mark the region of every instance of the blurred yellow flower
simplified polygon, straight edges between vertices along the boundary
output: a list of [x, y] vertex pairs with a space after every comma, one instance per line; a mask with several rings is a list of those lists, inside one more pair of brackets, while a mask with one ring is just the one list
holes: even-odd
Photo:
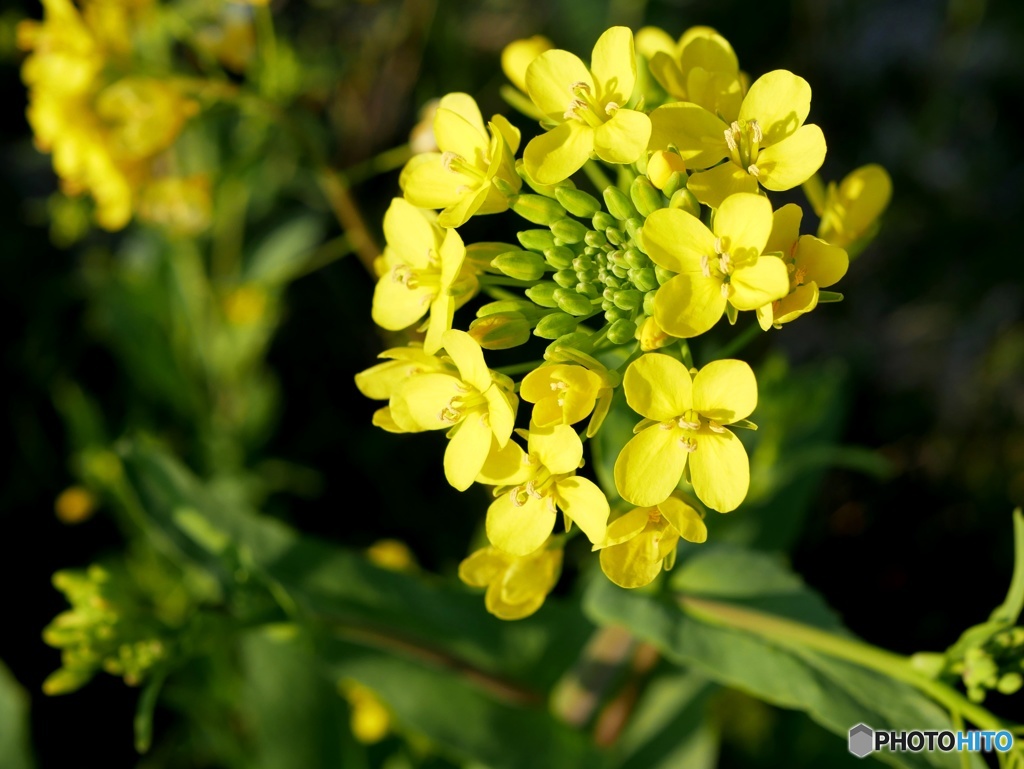
[[355, 681], [346, 679], [340, 682], [338, 686], [340, 692], [348, 702], [350, 709], [350, 727], [355, 738], [363, 744], [374, 744], [385, 738], [391, 729], [392, 718], [389, 710], [372, 689]]
[[889, 175], [881, 165], [869, 164], [855, 170], [846, 176], [838, 186], [834, 182], [829, 184], [818, 230], [818, 237], [833, 245], [845, 248], [855, 253], [859, 252], [861, 243], [874, 237], [880, 225], [880, 218], [889, 204], [892, 192], [892, 184]]
[[538, 610], [557, 581], [561, 570], [563, 551], [559, 548], [548, 549], [545, 545], [534, 552], [524, 556], [512, 556], [494, 547], [485, 547], [475, 552], [462, 561], [459, 567], [459, 577], [466, 584], [475, 587], [487, 588], [485, 596], [485, 608], [500, 619], [512, 620], [525, 618]]

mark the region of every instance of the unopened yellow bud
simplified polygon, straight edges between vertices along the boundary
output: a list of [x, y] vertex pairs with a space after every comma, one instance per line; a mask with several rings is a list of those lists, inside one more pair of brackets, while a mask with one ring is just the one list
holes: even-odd
[[57, 498], [55, 502], [55, 514], [61, 522], [72, 525], [86, 521], [91, 517], [96, 507], [96, 498], [89, 490], [81, 486], [71, 486], [63, 491]]
[[637, 337], [640, 341], [641, 349], [646, 352], [656, 350], [670, 344], [675, 338], [663, 331], [652, 316], [649, 316], [637, 330]]
[[546, 37], [538, 35], [530, 38], [513, 41], [506, 46], [502, 52], [501, 59], [501, 66], [507, 78], [521, 91], [526, 92], [526, 72], [529, 66], [537, 56], [554, 47], [552, 42]]
[[469, 335], [485, 350], [508, 349], [525, 343], [530, 338], [531, 324], [522, 313], [512, 311], [494, 313], [478, 318], [471, 322], [468, 331]]
[[647, 164], [647, 176], [651, 183], [660, 190], [665, 190], [673, 174], [678, 172], [685, 181], [686, 175], [685, 163], [679, 155], [673, 152], [663, 151], [656, 151], [650, 157]]

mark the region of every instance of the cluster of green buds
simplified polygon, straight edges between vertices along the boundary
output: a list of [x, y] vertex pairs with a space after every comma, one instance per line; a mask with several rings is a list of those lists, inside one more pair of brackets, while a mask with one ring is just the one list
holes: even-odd
[[993, 690], [1005, 695], [1016, 694], [1024, 685], [1024, 628], [1016, 627], [995, 633], [982, 645], [967, 649], [962, 658], [950, 665], [950, 672], [960, 676], [972, 701], [983, 702], [988, 691]]
[[[758, 395], [754, 370], [741, 359], [710, 360], [698, 369], [691, 343], [725, 319], [734, 326], [743, 311], [755, 314], [748, 331], [776, 329], [841, 296], [829, 290], [849, 268], [848, 245], [862, 248], [873, 235], [890, 195], [889, 177], [879, 166], [867, 166], [828, 186], [816, 176], [826, 153], [821, 128], [807, 123], [811, 97], [808, 82], [787, 71], [769, 72], [751, 83], [726, 40], [708, 27], [692, 27], [676, 42], [661, 30], [612, 27], [595, 44], [590, 65], [540, 38], [512, 43], [503, 56], [506, 100], [543, 129], [520, 152], [520, 130], [501, 114], [486, 122], [469, 94], [451, 93], [441, 99], [432, 124], [438, 150], [413, 156], [400, 176], [403, 197], [394, 199], [383, 220], [387, 247], [378, 262], [372, 317], [387, 331], [405, 331], [410, 344], [383, 352], [384, 361], [356, 376], [362, 394], [388, 403], [374, 415], [374, 424], [394, 433], [444, 430], [449, 441], [442, 464], [448, 482], [461, 492], [479, 483], [493, 490], [484, 525], [489, 544], [464, 560], [459, 575], [468, 584], [486, 589], [485, 604], [494, 615], [511, 620], [535, 612], [558, 579], [566, 536], [554, 532], [560, 518], [567, 534], [579, 530], [600, 554], [600, 567], [613, 583], [632, 588], [648, 584], [673, 564], [678, 540], [705, 541], [707, 511], [731, 512], [745, 500], [750, 483], [749, 460], [736, 429], [750, 429]], [[620, 387], [634, 427], [632, 439], [604, 441], [615, 479], [603, 489], [583, 474], [585, 443], [596, 437]], [[464, 243], [458, 229], [470, 218], [511, 211], [533, 226], [518, 231], [518, 243]], [[483, 352], [520, 347], [536, 337], [548, 341], [542, 359], [493, 370]], [[821, 222], [816, 235], [801, 232], [803, 209], [792, 202], [774, 209], [769, 193], [802, 187]], [[460, 331], [455, 314], [472, 301], [476, 317]], [[528, 419], [520, 401], [533, 404]]]
[[99, 565], [91, 565], [86, 571], [66, 570], [57, 572], [53, 578], [54, 586], [64, 594], [72, 608], [57, 616], [43, 631], [43, 638], [48, 645], [61, 650], [62, 667], [47, 677], [43, 687], [47, 694], [61, 694], [73, 692], [88, 682], [100, 670], [122, 677], [128, 685], [137, 686], [155, 669], [168, 661], [172, 653], [172, 631], [154, 617], [152, 610], [128, 579]]

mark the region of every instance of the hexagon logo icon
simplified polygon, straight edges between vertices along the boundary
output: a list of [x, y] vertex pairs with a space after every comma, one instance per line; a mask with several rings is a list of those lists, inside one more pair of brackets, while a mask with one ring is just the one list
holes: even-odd
[[848, 743], [848, 751], [859, 758], [863, 758], [873, 752], [873, 729], [863, 723], [859, 723], [849, 730]]

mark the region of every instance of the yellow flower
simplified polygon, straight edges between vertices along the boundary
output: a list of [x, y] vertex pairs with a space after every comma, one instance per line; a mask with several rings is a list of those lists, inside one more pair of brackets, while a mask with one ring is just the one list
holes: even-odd
[[525, 400], [535, 404], [532, 414], [532, 423], [539, 427], [548, 427], [558, 424], [572, 425], [587, 417], [599, 405], [596, 421], [599, 413], [602, 419], [610, 404], [612, 389], [605, 372], [598, 373], [580, 365], [560, 363], [538, 367], [525, 376], [520, 387], [520, 396]]
[[512, 391], [514, 387], [508, 378], [487, 369], [481, 348], [466, 332], [448, 329], [441, 337], [442, 345], [458, 372], [429, 372], [416, 375], [399, 384], [390, 398], [390, 416], [400, 430], [407, 432], [445, 429], [450, 440], [444, 456], [445, 475], [451, 485], [461, 491], [468, 488], [480, 472], [494, 444], [500, 449], [507, 445], [513, 429], [518, 400]]
[[672, 568], [679, 538], [695, 543], [703, 543], [707, 537], [707, 529], [699, 513], [692, 507], [673, 494], [657, 506], [634, 508], [609, 524], [605, 540], [592, 548], [600, 551], [600, 563], [602, 570], [611, 581], [623, 588], [635, 588], [645, 586], [654, 580], [664, 567]]
[[[381, 353], [378, 357], [386, 361], [357, 374], [355, 378], [355, 383], [360, 392], [366, 397], [377, 400], [389, 400], [392, 396], [405, 381], [419, 374], [428, 373], [457, 373], [457, 369], [450, 361], [427, 353], [421, 347], [409, 346], [398, 348], [393, 348]], [[396, 424], [391, 415], [390, 405], [377, 410], [373, 417], [373, 424], [387, 431], [396, 433], [407, 432]]]
[[478, 286], [476, 278], [470, 269], [463, 269], [466, 250], [456, 230], [445, 230], [431, 221], [418, 209], [404, 199], [395, 198], [385, 215], [384, 228], [387, 246], [377, 266], [380, 276], [373, 296], [372, 315], [374, 322], [388, 330], [403, 330], [430, 313], [424, 348], [430, 354], [440, 348], [442, 334], [450, 328], [454, 310], [473, 296]]
[[892, 190], [891, 180], [884, 168], [876, 164], [870, 164], [855, 170], [845, 177], [838, 186], [833, 182], [829, 184], [817, 236], [833, 245], [848, 249], [853, 253], [859, 252], [864, 243], [874, 237], [880, 224], [880, 218], [890, 202]]
[[642, 28], [637, 34], [637, 47], [648, 60], [651, 73], [668, 94], [676, 100], [694, 103], [730, 122], [736, 119], [745, 91], [745, 86], [736, 55], [728, 41], [711, 27], [697, 26], [686, 30], [677, 42], [661, 29], [653, 27]]
[[553, 42], [541, 34], [525, 39], [516, 40], [506, 45], [501, 54], [501, 66], [504, 73], [511, 83], [521, 92], [527, 92], [526, 75], [529, 65], [541, 54], [554, 48]]
[[360, 742], [368, 745], [377, 743], [386, 737], [391, 727], [392, 718], [389, 710], [373, 690], [353, 680], [344, 680], [339, 683], [338, 689], [350, 705], [350, 727], [355, 738]]
[[722, 203], [714, 219], [714, 230], [710, 230], [695, 217], [679, 209], [659, 209], [648, 217], [642, 231], [643, 244], [652, 261], [663, 268], [679, 273], [659, 288], [654, 301], [654, 315], [659, 326], [667, 333], [680, 338], [691, 338], [707, 331], [720, 319], [729, 304], [737, 310], [753, 310], [785, 296], [789, 290], [789, 278], [785, 265], [779, 257], [763, 254], [773, 223], [771, 205], [764, 196], [742, 193], [731, 196]]
[[141, 160], [157, 154], [173, 144], [188, 118], [196, 114], [199, 106], [173, 86], [156, 78], [126, 77], [115, 82], [99, 92], [95, 100], [96, 113], [105, 128], [107, 141], [114, 155], [125, 160]]
[[692, 175], [687, 186], [700, 202], [716, 208], [731, 194], [742, 192], [756, 192], [759, 184], [768, 190], [781, 191], [800, 185], [814, 174], [823, 163], [826, 151], [825, 139], [819, 127], [804, 124], [810, 109], [811, 89], [805, 80], [785, 70], [778, 70], [765, 74], [753, 83], [740, 106], [737, 119], [728, 123], [698, 104], [683, 102], [661, 106], [650, 115], [653, 126], [650, 149], [666, 149], [673, 144], [691, 169], [706, 169]]
[[571, 426], [564, 425], [542, 428], [532, 425], [528, 435], [528, 452], [524, 451], [512, 440], [500, 451], [492, 453], [477, 479], [481, 483], [495, 485], [497, 497], [487, 511], [486, 530], [491, 544], [510, 555], [525, 556], [541, 548], [552, 532], [559, 509], [563, 512], [566, 530], [575, 522], [593, 544], [603, 539], [609, 512], [608, 502], [601, 490], [592, 481], [575, 475], [582, 462], [583, 445]]
[[476, 551], [461, 562], [459, 569], [459, 578], [466, 584], [475, 587], [486, 588], [485, 605], [487, 611], [501, 619], [510, 620], [521, 619], [531, 615], [538, 610], [557, 581], [561, 570], [563, 552], [560, 548], [550, 549], [543, 545], [538, 550], [525, 556], [512, 556], [494, 547], [486, 547]]
[[818, 303], [819, 289], [834, 285], [845, 275], [850, 260], [844, 250], [808, 234], [800, 235], [799, 230], [803, 211], [797, 204], [788, 204], [774, 212], [772, 232], [765, 248], [766, 252], [780, 252], [789, 272], [790, 290], [785, 297], [758, 308], [757, 313], [758, 322], [764, 330], [790, 321], [814, 309]]
[[166, 228], [179, 235], [194, 236], [206, 230], [210, 225], [212, 214], [212, 202], [209, 177], [202, 173], [185, 177], [172, 176], [152, 180], [143, 186], [140, 192], [137, 206], [140, 219]]
[[501, 115], [494, 115], [486, 129], [476, 102], [468, 94], [452, 93], [442, 98], [434, 116], [433, 131], [440, 152], [429, 152], [416, 155], [408, 162], [399, 179], [406, 199], [416, 207], [442, 210], [438, 218], [438, 225], [448, 228], [460, 227], [474, 214], [499, 213], [508, 209], [510, 195], [516, 194], [521, 186], [521, 180], [515, 170], [515, 156], [520, 140], [520, 132]]
[[594, 47], [589, 70], [577, 56], [562, 50], [552, 50], [541, 54], [530, 64], [526, 74], [526, 84], [529, 95], [544, 117], [543, 122], [554, 126], [551, 130], [531, 140], [524, 152], [525, 169], [531, 178], [542, 185], [554, 184], [567, 178], [582, 167], [593, 153], [606, 162], [622, 164], [635, 162], [647, 147], [651, 131], [650, 119], [643, 113], [625, 107], [631, 99], [636, 79], [636, 69], [632, 33], [626, 27], [613, 27], [601, 35]]
[[697, 497], [705, 504], [720, 512], [728, 512], [739, 506], [745, 497], [749, 486], [749, 462], [742, 442], [725, 426], [744, 421], [753, 411], [757, 402], [757, 384], [749, 365], [739, 360], [719, 360], [706, 365], [692, 378], [685, 366], [676, 359], [662, 353], [647, 353], [631, 364], [623, 377], [626, 399], [631, 408], [645, 418], [636, 428], [637, 433], [620, 452], [614, 467], [615, 485], [623, 498], [640, 508], [661, 505], [676, 488], [689, 462], [690, 479]]

